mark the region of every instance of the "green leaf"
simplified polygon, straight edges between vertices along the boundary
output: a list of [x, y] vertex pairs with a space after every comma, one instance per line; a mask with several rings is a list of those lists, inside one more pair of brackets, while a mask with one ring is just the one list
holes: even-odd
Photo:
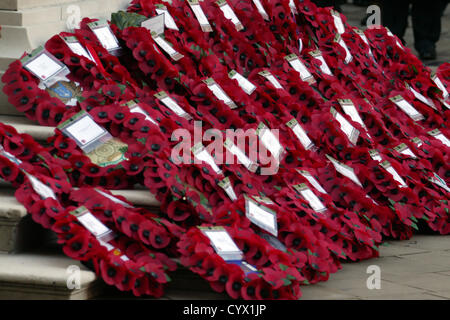
[[115, 24], [119, 29], [123, 30], [129, 27], [140, 27], [142, 22], [148, 19], [148, 18], [142, 15], [135, 13], [128, 12], [122, 11], [118, 11], [120, 12], [112, 13], [111, 18], [111, 23]]
[[415, 224], [417, 223], [412, 222], [411, 225], [414, 229], [419, 230], [417, 225]]
[[289, 267], [285, 265], [280, 263], [279, 266], [282, 271], [286, 271], [288, 268]]
[[292, 280], [296, 280], [296, 277], [293, 276], [289, 274], [287, 275], [287, 279]]

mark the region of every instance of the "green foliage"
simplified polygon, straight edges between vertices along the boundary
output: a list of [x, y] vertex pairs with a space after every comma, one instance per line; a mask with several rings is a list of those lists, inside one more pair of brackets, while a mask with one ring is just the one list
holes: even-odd
[[112, 13], [111, 18], [111, 23], [115, 24], [119, 29], [123, 30], [129, 27], [140, 27], [142, 22], [146, 20], [148, 20], [148, 18], [142, 15], [134, 13], [131, 13], [123, 11], [119, 11], [115, 13]]

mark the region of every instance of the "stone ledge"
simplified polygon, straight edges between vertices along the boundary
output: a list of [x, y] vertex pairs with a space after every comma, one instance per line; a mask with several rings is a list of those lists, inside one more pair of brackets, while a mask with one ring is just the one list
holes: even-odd
[[[99, 294], [101, 290], [102, 285], [93, 272], [88, 270], [78, 262], [69, 258], [52, 254], [25, 253], [13, 255], [0, 254], [0, 299], [89, 299]], [[80, 268], [80, 289], [75, 289], [71, 290], [67, 288], [67, 281], [69, 273], [67, 267], [74, 265]]]
[[25, 207], [17, 201], [12, 190], [0, 190], [0, 221], [17, 222], [27, 214]]
[[0, 122], [9, 125], [13, 126], [19, 133], [25, 133], [31, 135], [35, 139], [39, 141], [46, 141], [48, 137], [53, 136], [54, 134], [54, 128], [46, 126], [41, 126], [26, 118], [22, 116], [13, 116], [7, 115], [9, 116], [0, 115]]
[[2, 0], [2, 2], [0, 5], [0, 9], [5, 10], [19, 10], [23, 9], [39, 7], [48, 6], [54, 5], [56, 1], [59, 4], [63, 4], [67, 3], [74, 2], [74, 0], [23, 0]]

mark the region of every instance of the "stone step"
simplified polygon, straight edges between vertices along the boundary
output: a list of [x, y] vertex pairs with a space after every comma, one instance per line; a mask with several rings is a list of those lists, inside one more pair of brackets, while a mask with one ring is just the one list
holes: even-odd
[[0, 193], [0, 252], [11, 253], [22, 249], [20, 237], [22, 239], [24, 228], [24, 224], [22, 220], [27, 214], [25, 208], [19, 203], [18, 203], [13, 194], [12, 190], [1, 190]]
[[0, 253], [15, 253], [39, 249], [46, 244], [54, 242], [56, 236], [52, 231], [45, 229], [33, 221], [30, 215], [28, 215], [24, 207], [18, 202], [14, 196], [14, 191], [9, 185], [9, 188], [5, 188], [6, 183], [3, 182], [0, 186]]
[[0, 115], [0, 122], [9, 125], [13, 126], [19, 133], [25, 133], [31, 135], [35, 140], [40, 141], [46, 141], [48, 137], [53, 136], [54, 134], [54, 127], [42, 126], [23, 116]]
[[[98, 2], [99, 4], [98, 8], [102, 11], [113, 12], [117, 10], [124, 9], [129, 5], [130, 0], [83, 0], [81, 1], [71, 0], [10, 0], [3, 0], [0, 4], [0, 10], [12, 10], [19, 11], [27, 9], [56, 6], [63, 7], [71, 4], [75, 5], [79, 5], [85, 2], [92, 2], [90, 3]], [[82, 13], [83, 16], [87, 16], [86, 14]]]
[[[77, 300], [88, 299], [96, 297], [103, 291], [105, 286], [101, 280], [96, 277], [95, 273], [89, 270], [77, 261], [61, 255], [52, 253], [23, 253], [15, 255], [0, 254], [0, 299], [12, 299]], [[78, 279], [79, 286], [75, 286], [71, 279]]]
[[2, 49], [0, 63], [0, 70], [6, 70], [9, 64], [16, 59], [20, 58], [24, 52], [30, 52], [34, 49], [45, 43], [49, 38], [58, 33], [66, 30], [66, 25], [65, 21], [55, 21], [29, 26], [20, 26], [2, 25], [0, 42], [0, 46]]
[[[27, 215], [26, 209], [18, 202], [14, 196], [14, 191], [7, 182], [1, 181], [0, 186], [0, 252], [7, 253], [15, 253], [38, 248], [43, 245], [54, 242], [55, 236], [52, 232], [43, 228], [32, 220], [31, 216]], [[149, 191], [143, 190], [114, 190], [113, 194], [124, 196], [137, 206], [145, 207], [154, 212], [158, 212], [160, 204]]]
[[[29, 26], [33, 26], [41, 24], [47, 24], [51, 22], [67, 22], [69, 17], [74, 14], [78, 15], [78, 11], [81, 18], [85, 17], [110, 19], [110, 12], [105, 12], [105, 0], [101, 1], [97, 0], [85, 0], [76, 2], [72, 1], [66, 4], [61, 4], [49, 6], [41, 6], [33, 8], [25, 8], [18, 11], [6, 10], [0, 9], [0, 21], [2, 21], [2, 25], [9, 26], [21, 26], [25, 27]], [[107, 0], [109, 5], [116, 6], [122, 9], [124, 8], [116, 5], [123, 3], [123, 0]], [[56, 29], [54, 33], [59, 33]]]
[[0, 19], [3, 25], [16, 26], [27, 26], [34, 25], [42, 23], [55, 22], [61, 20], [61, 7], [47, 7], [32, 9], [26, 9], [19, 11], [4, 10], [0, 10]]

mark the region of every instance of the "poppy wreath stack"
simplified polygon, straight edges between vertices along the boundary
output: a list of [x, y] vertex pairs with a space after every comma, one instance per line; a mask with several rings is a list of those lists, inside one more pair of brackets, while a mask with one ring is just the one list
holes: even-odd
[[[239, 118], [232, 114], [227, 106], [222, 107], [222, 104], [220, 104], [220, 109], [218, 104], [211, 104], [212, 99], [208, 101], [211, 101], [207, 104], [203, 104], [208, 108], [200, 109], [201, 105], [196, 102], [197, 106], [197, 110], [200, 110], [202, 114], [207, 115], [211, 114], [213, 109], [219, 110], [213, 113], [218, 117], [217, 123], [214, 117], [203, 118], [212, 119], [211, 122], [215, 122], [216, 128], [223, 129], [224, 130], [230, 127], [230, 121], [232, 126], [236, 128], [237, 127], [243, 127], [241, 122]], [[211, 99], [211, 92], [207, 88], [205, 84], [201, 82], [195, 86], [193, 90], [199, 99], [204, 98], [202, 100]], [[239, 194], [239, 191], [253, 192], [255, 191], [242, 189], [241, 190], [240, 186], [251, 185], [255, 185], [254, 183], [250, 184], [247, 180], [247, 183], [236, 186], [236, 190]], [[130, 29], [126, 29], [124, 33], [130, 36], [134, 36], [139, 33], [138, 30], [140, 29], [133, 28], [133, 31], [128, 32], [126, 31]], [[240, 169], [239, 172], [240, 180], [246, 181], [241, 178], [247, 175], [244, 171], [242, 174]], [[224, 78], [224, 76], [218, 78], [219, 74], [216, 70], [215, 74], [216, 78], [215, 80]], [[136, 48], [143, 47], [139, 44], [135, 45], [132, 44], [136, 42], [131, 42], [132, 46]], [[228, 118], [227, 122], [222, 126], [223, 121], [221, 121], [222, 117], [224, 118]], [[230, 173], [236, 172], [234, 166]], [[273, 193], [274, 189], [271, 191], [267, 191], [267, 187], [264, 191]], [[224, 81], [223, 87], [227, 86], [225, 79]], [[130, 43], [129, 38], [127, 38], [125, 42]], [[247, 95], [241, 94], [242, 99]], [[222, 82], [218, 80], [217, 83], [222, 84]], [[224, 168], [224, 170], [229, 170], [230, 168]], [[232, 122], [229, 120], [233, 120], [235, 119], [237, 120]], [[249, 98], [245, 101], [251, 101]], [[304, 203], [302, 207], [307, 206]], [[235, 89], [240, 90], [237, 86]], [[259, 118], [263, 120], [263, 117]], [[279, 183], [283, 183], [281, 180]], [[255, 121], [253, 119], [253, 124]], [[264, 186], [268, 184], [263, 184]], [[142, 61], [145, 62], [145, 59]], [[225, 166], [229, 167], [229, 165]], [[206, 170], [202, 170], [203, 172]], [[148, 31], [143, 31], [146, 32]], [[147, 40], [148, 42], [148, 37]], [[240, 100], [235, 100], [238, 101]]]
[[[350, 149], [343, 149], [344, 144], [339, 144], [340, 141], [346, 141], [346, 139], [344, 135], [341, 131], [338, 126], [335, 126], [333, 133], [334, 134], [330, 139], [330, 141], [332, 137], [335, 142], [334, 137], [336, 135], [341, 138], [335, 140], [339, 143], [335, 143], [339, 149], [341, 154], [347, 156], [352, 154]], [[382, 129], [378, 128], [374, 133], [376, 136], [380, 137], [379, 141], [386, 145], [386, 137], [382, 137], [380, 134], [376, 134]], [[319, 119], [323, 119], [324, 115], [322, 114], [318, 114], [317, 117]], [[328, 132], [330, 131], [325, 128], [320, 132]], [[328, 127], [331, 124], [335, 124], [335, 122], [329, 121]], [[272, 124], [276, 122], [274, 121], [270, 121], [272, 120], [271, 118], [268, 122]], [[361, 132], [363, 132], [366, 130], [362, 130], [357, 124], [356, 126], [358, 129], [359, 127]], [[317, 106], [320, 104], [312, 102], [312, 106], [316, 105]], [[335, 149], [329, 150], [335, 153], [337, 149], [333, 148]], [[323, 139], [323, 138], [320, 140], [325, 141], [329, 141], [327, 138]], [[365, 142], [363, 141], [367, 141], [371, 141], [367, 138], [361, 141]], [[379, 170], [378, 167], [374, 167], [374, 170]], [[369, 145], [366, 147], [373, 147], [373, 145]], [[330, 118], [331, 118], [329, 114], [325, 114]], [[362, 105], [366, 104], [363, 100]], [[289, 67], [285, 66], [284, 69], [288, 68]], [[367, 65], [367, 61], [363, 61], [366, 63]], [[291, 84], [294, 81], [290, 81]], [[363, 118], [365, 118], [364, 115], [363, 113]], [[216, 72], [215, 76], [217, 74], [217, 70]], [[267, 116], [263, 118], [268, 118]], [[344, 158], [342, 157], [337, 157], [340, 158]], [[361, 106], [360, 104], [360, 108], [361, 110]], [[373, 126], [371, 126], [372, 130]], [[397, 192], [398, 190], [394, 191]], [[354, 71], [351, 72], [354, 73]], [[381, 128], [383, 128], [382, 125]], [[292, 91], [294, 90], [289, 90]], [[370, 112], [369, 115], [370, 117]]]
[[[165, 270], [174, 271], [177, 265], [163, 253], [156, 251], [164, 246], [175, 245], [171, 241], [172, 235], [179, 231], [166, 221], [161, 221], [161, 226], [148, 222], [147, 229], [159, 234], [162, 242], [156, 241], [152, 245], [153, 249], [147, 248], [142, 240], [134, 241], [123, 229], [115, 227], [111, 222], [120, 223], [111, 219], [111, 210], [130, 219], [138, 214], [125, 207], [106, 190], [98, 189], [117, 201], [113, 204], [99, 193], [95, 196], [98, 191], [83, 189], [75, 190], [69, 183], [63, 169], [67, 165], [61, 160], [55, 159], [29, 136], [24, 134], [18, 134], [14, 128], [1, 124], [0, 128], [2, 135], [0, 156], [1, 166], [0, 174], [1, 178], [13, 184], [17, 189], [15, 195], [19, 202], [23, 204], [32, 217], [34, 221], [55, 232], [65, 254], [70, 257], [88, 263], [109, 285], [114, 285], [121, 290], [132, 290], [134, 294], [161, 296], [163, 292], [163, 286], [170, 280]], [[96, 217], [104, 217], [103, 222], [114, 228], [110, 229], [101, 223], [90, 219], [89, 226], [96, 222], [100, 225], [101, 229], [91, 229], [84, 224], [82, 219], [75, 216], [73, 212], [81, 208], [86, 209], [86, 205], [97, 211]], [[150, 216], [154, 219], [157, 215], [146, 213]], [[97, 231], [102, 233], [100, 238]], [[104, 207], [98, 206], [104, 203]]]
[[[301, 296], [300, 285], [328, 280], [329, 274], [341, 269], [340, 261], [366, 259], [378, 255], [377, 247], [386, 236], [407, 240], [423, 219], [433, 231], [449, 234], [449, 153], [448, 102], [449, 64], [443, 64], [434, 75], [385, 28], [372, 28], [363, 32], [347, 24], [345, 17], [327, 8], [318, 8], [308, 0], [242, 1], [171, 1], [132, 0], [127, 12], [113, 13], [111, 23], [85, 18], [78, 29], [52, 37], [44, 47], [60, 70], [56, 84], [29, 65], [42, 51], [32, 53], [13, 63], [3, 76], [4, 90], [13, 106], [41, 125], [58, 126], [45, 149], [26, 136], [17, 134], [12, 127], [1, 126], [4, 133], [1, 175], [17, 187], [16, 196], [38, 223], [55, 231], [66, 255], [87, 262], [108, 284], [139, 294], [162, 295], [169, 278], [166, 272], [176, 270], [174, 258], [209, 282], [213, 290], [244, 299], [294, 299]], [[109, 193], [111, 189], [132, 188], [138, 184], [145, 185], [161, 204], [161, 213], [151, 213]], [[87, 213], [112, 234], [106, 243], [81, 223]], [[230, 130], [252, 133], [237, 145], [224, 134]], [[40, 188], [22, 169], [48, 185]], [[277, 136], [264, 135], [269, 129], [277, 129]], [[256, 158], [246, 156], [258, 148]]]

